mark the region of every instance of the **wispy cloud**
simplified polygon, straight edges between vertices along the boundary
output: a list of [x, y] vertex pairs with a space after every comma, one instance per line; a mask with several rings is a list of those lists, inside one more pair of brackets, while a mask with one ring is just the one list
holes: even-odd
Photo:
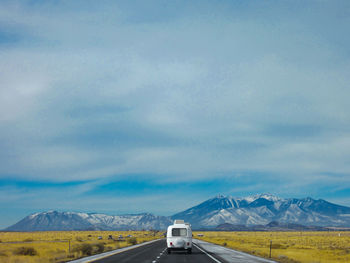
[[[11, 179], [52, 183], [95, 182], [91, 187], [136, 175], [141, 180], [168, 183], [191, 183], [230, 178], [237, 189], [264, 190], [271, 192], [261, 178], [276, 182], [273, 188], [288, 189], [288, 184], [307, 192], [313, 185], [315, 195], [325, 196], [320, 179], [336, 187], [339, 178], [333, 174], [342, 174], [342, 185], [350, 187], [349, 147], [350, 111], [348, 106], [350, 75], [349, 38], [349, 6], [347, 2], [310, 1], [301, 5], [292, 1], [264, 3], [200, 2], [174, 2], [152, 1], [145, 5], [142, 1], [135, 5], [122, 1], [73, 1], [48, 2], [18, 1], [1, 1], [0, 8], [0, 176], [5, 181]], [[211, 195], [210, 187], [200, 190]], [[184, 190], [177, 193], [183, 197]]]

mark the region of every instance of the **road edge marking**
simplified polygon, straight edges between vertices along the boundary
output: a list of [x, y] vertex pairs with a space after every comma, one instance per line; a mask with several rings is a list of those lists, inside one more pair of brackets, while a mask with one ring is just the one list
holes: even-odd
[[203, 252], [209, 257], [214, 260], [214, 261], [218, 263], [223, 263], [212, 256], [203, 249], [198, 246], [197, 244], [193, 243], [193, 245]]
[[238, 254], [242, 256], [249, 257], [253, 259], [258, 259], [262, 261], [262, 262], [269, 263], [277, 263], [277, 261], [272, 260], [274, 259], [265, 258], [260, 256], [249, 254], [249, 253], [238, 250], [231, 248], [225, 247], [218, 244], [203, 240], [199, 239], [195, 239], [195, 240], [212, 245], [220, 247], [222, 249], [230, 252], [233, 251]]

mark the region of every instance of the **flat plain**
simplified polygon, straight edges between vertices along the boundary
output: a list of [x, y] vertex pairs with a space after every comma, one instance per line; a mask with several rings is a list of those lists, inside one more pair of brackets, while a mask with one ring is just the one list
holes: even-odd
[[350, 232], [338, 231], [340, 232], [330, 231], [318, 232], [194, 232], [195, 238], [203, 240], [245, 252], [254, 255], [266, 258], [270, 257], [270, 243], [271, 245], [271, 259], [279, 262], [288, 263], [296, 262], [317, 263], [350, 262]]
[[[163, 237], [163, 232], [147, 231], [49, 231], [45, 232], [0, 232], [0, 262], [8, 263], [63, 262], [74, 259], [132, 245], [132, 244], [139, 243]], [[194, 237], [203, 240], [265, 258], [269, 258], [270, 248], [270, 241], [272, 241], [271, 252], [271, 258], [276, 261], [286, 263], [303, 262], [307, 263], [342, 262], [350, 262], [350, 231], [300, 232], [216, 232], [209, 231], [205, 232], [194, 232]], [[111, 235], [113, 239], [107, 239]], [[120, 234], [124, 237], [119, 239]], [[201, 234], [204, 236], [197, 236]]]
[[81, 257], [100, 253], [132, 245], [137, 243], [141, 243], [162, 237], [162, 233], [154, 231], [49, 231], [45, 232], [0, 232], [0, 263], [32, 263], [37, 262], [41, 263], [48, 262], [56, 263], [76, 259]]

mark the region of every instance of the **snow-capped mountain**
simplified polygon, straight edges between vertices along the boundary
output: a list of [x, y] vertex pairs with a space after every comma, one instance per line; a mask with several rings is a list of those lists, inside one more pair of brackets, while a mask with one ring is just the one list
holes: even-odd
[[350, 226], [350, 208], [333, 204], [321, 199], [317, 200], [310, 198], [297, 199], [293, 198], [289, 199], [283, 199], [270, 194], [262, 194], [241, 198], [237, 198], [229, 196], [225, 196], [219, 195], [200, 204], [172, 216], [172, 218], [181, 218], [190, 223], [196, 228], [210, 228], [215, 227], [221, 224], [228, 223], [236, 225], [244, 225], [248, 226], [257, 225], [265, 225], [273, 221], [284, 223], [291, 223], [309, 226]]
[[162, 216], [157, 216], [147, 213], [132, 215], [123, 215], [115, 216], [103, 214], [91, 213], [61, 212], [50, 211], [49, 212], [37, 213], [26, 217], [17, 223], [5, 229], [9, 231], [39, 231], [62, 230], [120, 230], [165, 229], [171, 222], [170, 218]]
[[266, 225], [272, 222], [276, 222], [280, 224], [292, 224], [308, 226], [318, 226], [322, 227], [333, 226], [350, 227], [350, 207], [336, 205], [321, 199], [315, 200], [309, 197], [301, 199], [292, 198], [288, 199], [284, 199], [270, 194], [262, 194], [246, 197], [235, 197], [219, 195], [198, 205], [176, 214], [171, 217], [157, 216], [147, 213], [132, 215], [119, 215], [117, 216], [93, 213], [60, 212], [54, 211], [32, 214], [6, 229], [9, 231], [31, 231], [54, 230], [128, 230], [157, 229], [164, 230], [171, 224], [173, 219], [183, 219], [187, 222], [191, 223], [194, 229], [205, 228], [214, 228], [219, 225], [228, 224], [238, 226], [249, 226]]

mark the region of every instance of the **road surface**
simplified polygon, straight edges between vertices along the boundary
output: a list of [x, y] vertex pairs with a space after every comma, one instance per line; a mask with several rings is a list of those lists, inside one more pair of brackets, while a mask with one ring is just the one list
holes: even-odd
[[192, 262], [209, 263], [264, 263], [269, 263], [274, 262], [268, 260], [250, 255], [237, 251], [202, 241], [198, 240], [193, 240], [192, 254], [188, 254], [184, 252], [173, 252], [167, 255], [165, 238], [157, 241], [118, 253], [110, 256], [106, 256], [100, 259], [94, 260], [86, 258], [75, 262], [113, 263], [188, 263]]

